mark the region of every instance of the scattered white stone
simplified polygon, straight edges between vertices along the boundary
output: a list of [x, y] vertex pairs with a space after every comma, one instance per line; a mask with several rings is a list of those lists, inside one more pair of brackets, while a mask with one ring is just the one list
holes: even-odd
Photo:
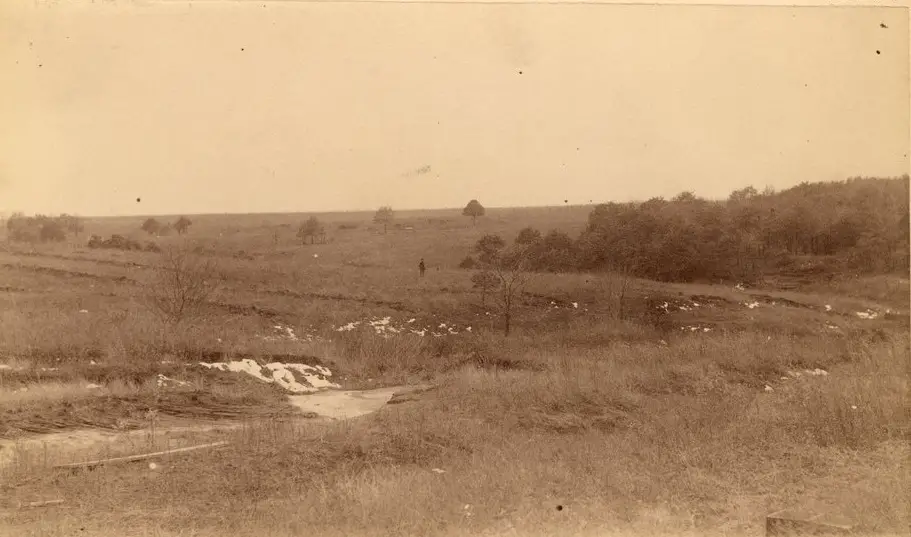
[[[326, 388], [339, 388], [340, 386], [328, 380], [331, 375], [331, 370], [322, 366], [314, 366], [303, 364], [285, 364], [277, 362], [271, 363], [261, 366], [253, 360], [245, 359], [240, 361], [208, 363], [200, 362], [199, 365], [210, 369], [214, 368], [222, 371], [241, 372], [247, 374], [265, 382], [275, 383], [287, 390], [296, 393], [307, 393]], [[267, 369], [271, 375], [267, 377], [263, 373], [263, 369]], [[303, 377], [302, 381], [298, 380], [298, 376]], [[299, 373], [297, 377], [293, 372]]]
[[867, 311], [863, 312], [856, 312], [857, 317], [870, 320], [875, 319], [878, 317], [878, 313], [875, 312], [869, 309]]
[[831, 305], [827, 305], [829, 304], [825, 305], [825, 310], [828, 312], [832, 310], [832, 309]]
[[154, 462], [150, 462], [148, 466], [150, 470], [156, 470], [158, 467], [158, 465]]
[[856, 410], [857, 408], [857, 406], [855, 405], [851, 405], [852, 410]]
[[768, 392], [772, 392], [773, 390], [772, 386], [766, 385], [765, 384], [764, 391]]
[[745, 291], [745, 288], [743, 284], [742, 283], [738, 283], [738, 284], [734, 286], [734, 289], [738, 291]]
[[759, 303], [756, 301], [749, 303], [743, 303], [743, 305], [750, 309], [753, 309], [759, 306]]
[[573, 308], [578, 309], [579, 306], [577, 302], [572, 302], [572, 304]]
[[82, 309], [78, 311], [80, 312], [78, 313], [88, 313], [88, 310], [84, 309]]
[[812, 371], [808, 370], [805, 371], [806, 374], [813, 376], [828, 376], [828, 372], [822, 369], [817, 368], [813, 370]]
[[100, 385], [92, 383], [90, 383], [85, 386], [86, 389], [100, 389], [101, 387]]
[[431, 471], [438, 474], [442, 474], [445, 473], [445, 470], [437, 468], [433, 468]]
[[314, 253], [313, 256], [314, 258], [318, 258], [319, 257], [318, 254]]
[[185, 386], [189, 386], [189, 382], [179, 380], [168, 377], [160, 373], [157, 378], [157, 385], [159, 388], [168, 386], [169, 385]]
[[703, 330], [703, 332], [707, 332], [711, 331], [711, 328], [707, 327], [704, 327]]
[[414, 323], [416, 320], [417, 319], [413, 318], [407, 321], [405, 322], [408, 324]]
[[353, 322], [349, 322], [348, 324], [341, 326], [335, 330], [339, 332], [348, 331], [354, 330], [360, 323], [360, 321], [355, 321]]
[[471, 326], [467, 326], [469, 327], [466, 327], [466, 331], [470, 332], [472, 331], [472, 327]]

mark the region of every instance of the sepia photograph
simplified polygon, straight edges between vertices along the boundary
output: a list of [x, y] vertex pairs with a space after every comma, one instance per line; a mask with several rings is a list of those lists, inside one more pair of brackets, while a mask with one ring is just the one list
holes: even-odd
[[789, 535], [903, 536], [911, 529], [911, 281], [909, 202], [911, 123], [910, 6], [894, 0], [691, 4], [553, 0], [4, 0], [0, 4], [0, 537], [769, 537]]

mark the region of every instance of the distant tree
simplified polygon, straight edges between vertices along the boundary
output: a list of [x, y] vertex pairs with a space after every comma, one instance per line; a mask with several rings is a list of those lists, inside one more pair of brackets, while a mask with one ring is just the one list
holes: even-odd
[[323, 234], [323, 226], [316, 217], [311, 216], [308, 220], [301, 224], [297, 233], [297, 237], [301, 239], [302, 243], [306, 243], [308, 236], [311, 240], [311, 244], [314, 244], [316, 236]]
[[180, 218], [175, 222], [173, 226], [177, 231], [179, 235], [186, 234], [189, 228], [192, 224], [191, 220], [184, 216], [180, 216]]
[[577, 260], [576, 246], [572, 238], [565, 233], [557, 230], [552, 230], [542, 239], [533, 245], [529, 253], [535, 268], [552, 272], [561, 272], [571, 270], [576, 266]]
[[683, 191], [672, 198], [672, 201], [677, 202], [690, 202], [697, 201], [698, 199], [693, 192], [689, 191]]
[[474, 249], [479, 255], [480, 263], [489, 264], [493, 263], [496, 258], [506, 245], [503, 239], [497, 235], [491, 234], [487, 234], [477, 241]]
[[536, 244], [542, 240], [541, 232], [531, 227], [527, 227], [519, 231], [515, 244], [526, 245]]
[[392, 222], [394, 218], [394, 214], [392, 208], [389, 206], [384, 206], [379, 208], [375, 214], [373, 221], [378, 224], [383, 224], [384, 234], [387, 232], [388, 225]]
[[63, 226], [57, 220], [47, 220], [41, 225], [40, 232], [40, 240], [43, 242], [60, 242], [65, 240], [66, 236], [66, 232]]
[[741, 202], [749, 200], [759, 195], [758, 191], [752, 186], [748, 186], [746, 187], [732, 192], [729, 197], [729, 201], [734, 202]]
[[463, 210], [462, 215], [472, 217], [472, 222], [474, 226], [476, 223], [476, 218], [480, 216], [484, 216], [485, 210], [483, 206], [476, 199], [472, 199], [466, 206]]
[[64, 213], [60, 215], [59, 219], [64, 228], [69, 232], [78, 237], [81, 232], [84, 231], [84, 225], [82, 219], [77, 216]]
[[466, 269], [473, 269], [478, 263], [469, 255], [464, 258], [459, 264], [459, 268]]
[[149, 218], [142, 223], [141, 229], [150, 235], [157, 234], [161, 227], [161, 225], [155, 218]]

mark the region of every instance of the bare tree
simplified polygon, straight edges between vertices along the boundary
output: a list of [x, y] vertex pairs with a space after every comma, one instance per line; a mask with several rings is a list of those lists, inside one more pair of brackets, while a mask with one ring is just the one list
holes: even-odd
[[484, 272], [488, 272], [496, 282], [494, 297], [500, 315], [503, 320], [504, 336], [510, 335], [516, 303], [530, 280], [533, 273], [530, 270], [530, 258], [531, 248], [519, 244], [505, 250], [500, 249], [488, 256], [484, 264]]
[[154, 275], [147, 287], [147, 298], [150, 308], [167, 323], [178, 324], [187, 318], [200, 314], [208, 299], [214, 291], [217, 267], [213, 260], [206, 259], [186, 248], [170, 246], [162, 250], [160, 262], [154, 269]]
[[473, 287], [481, 292], [481, 304], [482, 306], [486, 305], [486, 297], [488, 293], [497, 289], [500, 285], [500, 281], [494, 273], [488, 270], [483, 270], [473, 274], [472, 279]]
[[607, 303], [609, 310], [609, 315], [617, 319], [623, 319], [626, 313], [625, 309], [627, 296], [632, 282], [632, 269], [628, 265], [624, 265], [617, 264], [609, 271], [604, 273], [600, 278], [600, 286], [603, 294], [607, 296]]

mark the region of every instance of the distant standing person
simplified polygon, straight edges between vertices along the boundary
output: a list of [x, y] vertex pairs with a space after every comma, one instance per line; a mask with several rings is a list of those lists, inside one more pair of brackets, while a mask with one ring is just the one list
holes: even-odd
[[423, 278], [425, 273], [426, 267], [423, 258], [420, 261], [419, 266], [419, 270], [421, 278], [422, 276]]

